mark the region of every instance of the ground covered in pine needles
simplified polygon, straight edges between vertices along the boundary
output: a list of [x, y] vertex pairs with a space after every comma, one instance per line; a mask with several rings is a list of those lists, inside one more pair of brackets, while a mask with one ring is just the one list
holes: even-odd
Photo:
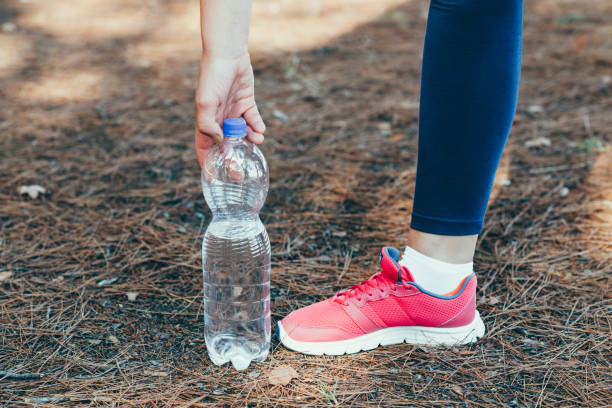
[[[210, 364], [203, 341], [200, 241], [210, 216], [200, 192], [198, 169], [192, 149], [193, 97], [199, 54], [197, 0], [53, 2], [8, 0], [0, 6], [0, 400], [2, 406], [458, 406], [608, 406], [612, 400], [611, 287], [612, 176], [610, 139], [612, 103], [612, 10], [606, 1], [528, 1], [525, 14], [523, 82], [515, 123], [497, 178], [475, 262], [479, 279], [478, 306], [487, 327], [487, 335], [475, 345], [446, 349], [398, 345], [350, 356], [313, 358], [290, 352], [274, 341], [269, 359], [242, 372]], [[270, 193], [262, 215], [272, 241], [272, 320], [364, 279], [377, 270], [376, 259], [381, 245], [405, 246], [415, 177], [419, 75], [427, 2], [420, 0], [286, 2], [279, 0], [257, 0], [254, 11], [252, 41], [257, 97], [269, 132], [263, 150], [270, 164]], [[278, 384], [271, 372], [283, 371], [293, 379], [286, 385]]]

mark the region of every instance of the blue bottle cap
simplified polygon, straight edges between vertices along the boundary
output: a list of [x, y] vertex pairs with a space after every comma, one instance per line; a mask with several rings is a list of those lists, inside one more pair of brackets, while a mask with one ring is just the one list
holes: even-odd
[[242, 118], [228, 118], [223, 121], [223, 131], [224, 137], [229, 138], [233, 138], [246, 136], [246, 121]]

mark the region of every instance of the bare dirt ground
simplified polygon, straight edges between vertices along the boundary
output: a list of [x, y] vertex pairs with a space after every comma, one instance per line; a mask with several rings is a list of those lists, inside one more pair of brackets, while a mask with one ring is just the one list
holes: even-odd
[[[200, 54], [196, 0], [54, 2], [4, 0], [0, 5], [0, 400], [1, 406], [464, 406], [609, 406], [612, 400], [611, 335], [612, 150], [610, 146], [612, 123], [612, 9], [607, 1], [528, 0], [525, 15], [523, 80], [517, 115], [496, 183], [475, 263], [480, 282], [478, 305], [489, 332], [475, 345], [444, 350], [401, 345], [343, 357], [309, 357], [289, 352], [275, 341], [269, 359], [240, 373], [210, 363], [202, 337], [200, 237], [210, 217], [200, 191], [198, 169], [192, 149], [193, 93]], [[270, 193], [262, 214], [273, 246], [272, 287], [274, 320], [365, 278], [377, 270], [376, 259], [380, 245], [405, 246], [415, 174], [419, 76], [427, 5], [425, 1], [256, 1], [251, 41], [258, 100], [269, 130], [263, 149], [271, 169]], [[286, 386], [270, 384], [269, 372], [280, 365], [293, 367], [298, 375]], [[34, 199], [19, 193], [18, 188], [36, 183], [48, 190]]]

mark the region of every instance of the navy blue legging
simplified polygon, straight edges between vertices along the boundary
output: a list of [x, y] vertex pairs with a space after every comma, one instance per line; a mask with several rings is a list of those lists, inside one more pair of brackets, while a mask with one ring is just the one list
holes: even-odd
[[522, 20], [522, 0], [431, 0], [422, 65], [417, 175], [411, 227], [420, 231], [445, 235], [470, 235], [480, 233], [496, 169], [511, 126], [516, 106], [520, 76]]

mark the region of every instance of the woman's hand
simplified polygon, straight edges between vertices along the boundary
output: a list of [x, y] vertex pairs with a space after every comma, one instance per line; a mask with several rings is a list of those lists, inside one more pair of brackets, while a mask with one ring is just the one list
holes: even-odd
[[262, 143], [264, 139], [265, 125], [256, 106], [254, 95], [254, 78], [249, 54], [246, 53], [236, 58], [224, 58], [203, 56], [200, 65], [200, 70], [195, 99], [196, 113], [195, 148], [198, 161], [201, 167], [204, 159], [214, 143], [222, 143], [223, 135], [221, 126], [224, 119], [232, 117], [243, 117], [247, 124], [247, 139], [253, 143], [258, 144]]

